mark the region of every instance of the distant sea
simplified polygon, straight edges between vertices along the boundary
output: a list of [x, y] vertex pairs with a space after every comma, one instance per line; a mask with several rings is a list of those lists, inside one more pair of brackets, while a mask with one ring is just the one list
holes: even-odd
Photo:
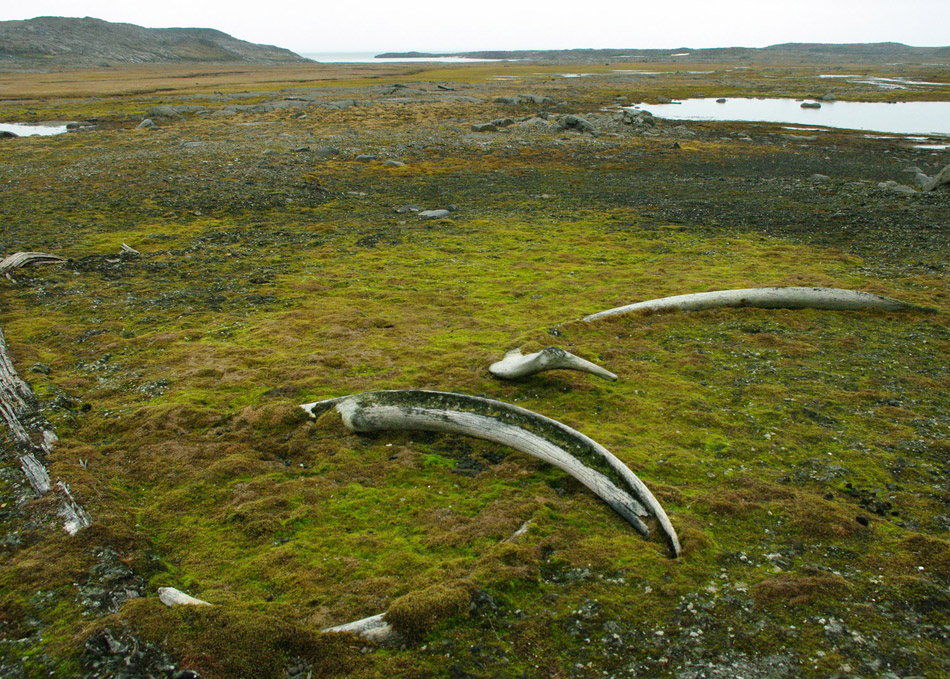
[[316, 53], [300, 52], [301, 56], [323, 63], [398, 63], [427, 62], [460, 63], [499, 61], [491, 59], [475, 59], [460, 57], [439, 57], [384, 59], [376, 59], [375, 55], [383, 52], [320, 52]]

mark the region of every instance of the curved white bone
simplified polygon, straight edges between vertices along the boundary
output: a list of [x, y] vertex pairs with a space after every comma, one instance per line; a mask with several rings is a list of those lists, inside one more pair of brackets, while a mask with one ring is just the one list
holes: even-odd
[[503, 360], [493, 363], [489, 368], [491, 374], [502, 379], [514, 380], [529, 376], [542, 371], [557, 369], [570, 369], [590, 373], [611, 381], [616, 381], [618, 376], [593, 363], [572, 354], [558, 347], [550, 346], [539, 352], [526, 355], [522, 354], [520, 348], [507, 352]]
[[67, 261], [65, 258], [51, 254], [39, 252], [18, 252], [12, 254], [0, 261], [0, 273], [6, 273], [13, 269], [29, 265], [60, 263]]
[[341, 625], [323, 629], [323, 633], [353, 633], [379, 645], [385, 645], [397, 642], [401, 637], [384, 618], [385, 614], [379, 614]]
[[211, 606], [208, 602], [195, 598], [175, 588], [169, 587], [159, 587], [158, 592], [159, 600], [168, 607], [172, 607], [180, 605], [202, 605]]
[[660, 312], [665, 311], [688, 311], [727, 307], [781, 308], [794, 309], [809, 308], [831, 310], [864, 310], [868, 309], [895, 310], [924, 310], [924, 308], [891, 298], [865, 292], [842, 289], [815, 287], [764, 287], [717, 291], [673, 296], [651, 300], [614, 308], [586, 316], [583, 320], [587, 322], [610, 316], [638, 311]]
[[509, 446], [554, 465], [571, 475], [592, 491], [645, 536], [650, 530], [637, 516], [652, 516], [658, 521], [675, 557], [681, 551], [678, 537], [662, 507], [644, 483], [622, 462], [603, 447], [579, 432], [561, 423], [528, 410], [499, 401], [455, 393], [418, 390], [395, 390], [368, 392], [301, 405], [312, 417], [332, 407], [339, 412], [346, 427], [355, 432], [372, 432], [392, 429], [433, 431], [463, 434]]

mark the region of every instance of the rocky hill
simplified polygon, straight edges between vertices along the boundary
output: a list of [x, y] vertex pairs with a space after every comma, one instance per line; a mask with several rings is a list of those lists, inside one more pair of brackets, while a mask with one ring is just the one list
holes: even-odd
[[786, 43], [762, 48], [730, 47], [695, 49], [684, 47], [672, 49], [578, 49], [558, 50], [482, 51], [446, 54], [437, 54], [416, 52], [380, 54], [378, 58], [411, 57], [419, 58], [453, 56], [482, 59], [511, 59], [565, 63], [596, 63], [609, 59], [613, 61], [647, 61], [652, 62], [669, 60], [706, 62], [715, 61], [723, 62], [788, 63], [802, 62], [813, 63], [878, 63], [905, 62], [917, 63], [929, 61], [946, 62], [950, 59], [950, 47], [915, 47], [897, 43], [839, 44], [809, 43]]
[[39, 17], [27, 20], [0, 22], [0, 69], [44, 67], [82, 67], [121, 64], [203, 62], [235, 62], [269, 64], [283, 64], [309, 61], [291, 51], [273, 46], [255, 44], [240, 40], [218, 30], [203, 28], [146, 28], [132, 24], [112, 23], [93, 18]]

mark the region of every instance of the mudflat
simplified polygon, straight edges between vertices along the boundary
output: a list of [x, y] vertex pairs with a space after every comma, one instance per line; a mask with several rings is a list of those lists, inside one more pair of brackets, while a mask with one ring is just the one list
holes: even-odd
[[[624, 107], [692, 97], [788, 97], [823, 101], [947, 101], [947, 64], [635, 63], [524, 63], [138, 67], [0, 74], [0, 122], [74, 123], [65, 135], [0, 139], [0, 240], [4, 254], [44, 251], [67, 261], [13, 269], [0, 285], [0, 322], [13, 366], [36, 395], [24, 412], [28, 431], [56, 433], [41, 461], [90, 517], [74, 535], [63, 530], [60, 488], [38, 497], [30, 487], [9, 434], [0, 467], [0, 676], [263, 677], [944, 676], [950, 669], [950, 512], [949, 186], [921, 190], [950, 163], [945, 139], [757, 123], [670, 121]], [[352, 434], [332, 411], [312, 420], [299, 404], [386, 388], [451, 391], [512, 403], [565, 423], [606, 447], [641, 478], [666, 509], [683, 547], [674, 560], [660, 537], [645, 539], [570, 475], [510, 448], [461, 436], [420, 432]], [[775, 285], [860, 289], [925, 309], [848, 311], [730, 308], [581, 319], [604, 309], [680, 294]], [[487, 370], [510, 349], [535, 352], [558, 346], [619, 376], [613, 383], [579, 372], [548, 371], [519, 382], [498, 381]], [[391, 646], [320, 630], [382, 613], [399, 636]], [[157, 596], [169, 586], [213, 605], [166, 607]]]

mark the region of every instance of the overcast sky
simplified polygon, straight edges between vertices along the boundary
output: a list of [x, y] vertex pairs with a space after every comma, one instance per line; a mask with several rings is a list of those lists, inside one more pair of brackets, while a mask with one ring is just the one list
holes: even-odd
[[80, 0], [28, 0], [13, 6], [12, 0], [4, 0], [0, 20], [25, 19], [37, 16], [85, 16], [152, 27], [213, 27], [244, 40], [281, 46], [300, 52], [378, 51], [397, 50], [448, 51], [491, 49], [651, 48], [742, 46], [758, 47], [785, 42], [830, 42], [841, 43], [894, 41], [919, 46], [950, 45], [950, 0], [804, 0], [776, 3], [765, 0], [587, 0], [547, 0], [527, 2], [459, 2], [451, 0], [271, 0], [256, 3], [249, 0], [161, 0], [155, 2]]

